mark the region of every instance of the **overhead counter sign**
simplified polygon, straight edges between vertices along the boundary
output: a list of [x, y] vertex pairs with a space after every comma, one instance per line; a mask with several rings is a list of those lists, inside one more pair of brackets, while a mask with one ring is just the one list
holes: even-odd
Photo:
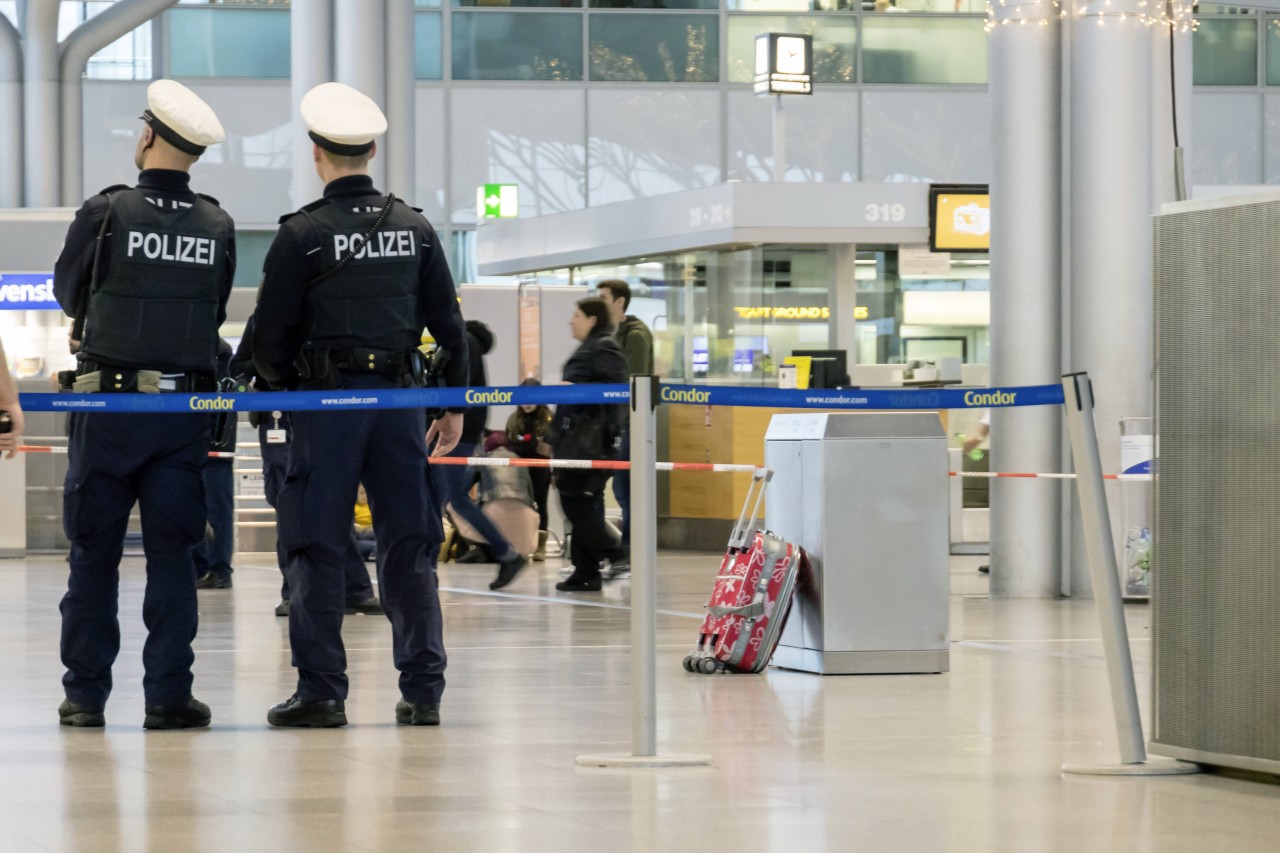
[[754, 87], [755, 94], [791, 95], [812, 95], [813, 61], [811, 35], [774, 33], [766, 33], [756, 36], [756, 53]]
[[56, 310], [60, 308], [53, 291], [53, 275], [49, 273], [0, 273], [0, 310]]
[[991, 215], [988, 185], [931, 185], [929, 196], [930, 228], [930, 250], [934, 252], [987, 252], [990, 248]]

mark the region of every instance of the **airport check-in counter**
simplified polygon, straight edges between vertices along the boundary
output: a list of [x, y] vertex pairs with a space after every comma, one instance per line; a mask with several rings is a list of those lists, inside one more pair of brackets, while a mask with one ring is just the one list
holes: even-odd
[[949, 671], [949, 504], [947, 442], [937, 413], [780, 414], [773, 417], [766, 435], [766, 465], [774, 471], [766, 506], [766, 528], [808, 551], [813, 577], [799, 581], [789, 620], [772, 662], [780, 667], [824, 674], [935, 673]]

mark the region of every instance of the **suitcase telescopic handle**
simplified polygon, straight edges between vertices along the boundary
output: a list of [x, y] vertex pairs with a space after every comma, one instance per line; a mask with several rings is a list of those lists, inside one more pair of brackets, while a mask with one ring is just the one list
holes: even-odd
[[[771, 469], [761, 468], [755, 470], [737, 522], [732, 530], [728, 545], [729, 551], [736, 552], [742, 550], [751, 531], [756, 525], [759, 515], [760, 504], [763, 500], [768, 482], [771, 480], [773, 473]], [[750, 513], [750, 521], [748, 522], [748, 513]]]

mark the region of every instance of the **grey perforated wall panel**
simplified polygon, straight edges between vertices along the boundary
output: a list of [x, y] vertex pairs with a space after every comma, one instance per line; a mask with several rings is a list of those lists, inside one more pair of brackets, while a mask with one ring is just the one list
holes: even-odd
[[1155, 562], [1153, 572], [1153, 752], [1247, 769], [1280, 772], [1280, 200], [1167, 214], [1156, 218], [1154, 271], [1157, 453]]

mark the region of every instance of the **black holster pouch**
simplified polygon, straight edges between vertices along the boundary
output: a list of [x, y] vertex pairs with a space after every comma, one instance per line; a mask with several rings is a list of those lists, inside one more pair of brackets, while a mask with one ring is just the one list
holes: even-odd
[[335, 390], [343, 387], [338, 367], [332, 358], [332, 350], [327, 348], [301, 350], [293, 363], [301, 380], [301, 385], [308, 390]]
[[[439, 347], [435, 347], [429, 354], [423, 355], [418, 351], [425, 363], [421, 387], [428, 388], [439, 388], [448, 387], [444, 372], [452, 357], [450, 352]], [[444, 416], [448, 410], [444, 407], [433, 407], [426, 409], [427, 419], [438, 419]]]
[[59, 392], [72, 392], [77, 374], [76, 370], [64, 370], [57, 373], [58, 388]]

